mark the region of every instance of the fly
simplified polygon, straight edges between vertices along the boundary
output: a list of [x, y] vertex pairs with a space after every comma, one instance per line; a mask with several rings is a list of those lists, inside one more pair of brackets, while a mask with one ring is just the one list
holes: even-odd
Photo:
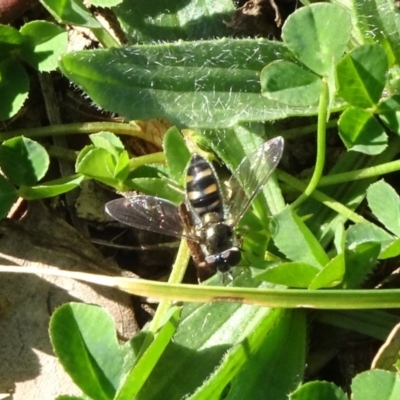
[[217, 175], [212, 165], [199, 155], [194, 154], [189, 164], [186, 175], [186, 200], [178, 207], [166, 200], [152, 196], [140, 195], [118, 199], [108, 202], [105, 207], [107, 213], [118, 221], [133, 227], [176, 237], [187, 239], [193, 258], [198, 268], [206, 268], [212, 271], [226, 273], [240, 262], [241, 252], [235, 230], [239, 222], [267, 181], [281, 159], [284, 144], [283, 137], [277, 137], [266, 142], [248, 156], [243, 159], [229, 180], [229, 185], [232, 190], [231, 196], [225, 201]]

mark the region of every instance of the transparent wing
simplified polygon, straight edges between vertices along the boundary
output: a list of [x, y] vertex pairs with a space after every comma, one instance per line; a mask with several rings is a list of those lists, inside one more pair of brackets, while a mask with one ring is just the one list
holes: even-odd
[[159, 233], [180, 238], [183, 236], [193, 240], [193, 237], [188, 234], [184, 234], [184, 225], [178, 211], [178, 207], [166, 200], [151, 196], [140, 195], [127, 198], [121, 198], [108, 202], [105, 206], [106, 212], [114, 219], [122, 223], [136, 228]]
[[266, 142], [252, 153], [243, 159], [229, 180], [229, 184], [232, 194], [229, 200], [227, 210], [233, 219], [232, 225], [235, 226], [250, 206], [254, 199], [261, 190], [275, 169], [279, 162], [283, 153], [284, 141], [282, 137], [277, 137]]

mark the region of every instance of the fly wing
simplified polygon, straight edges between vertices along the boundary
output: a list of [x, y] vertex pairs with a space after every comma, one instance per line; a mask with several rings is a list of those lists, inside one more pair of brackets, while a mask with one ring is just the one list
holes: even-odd
[[243, 159], [229, 181], [229, 185], [232, 193], [228, 203], [228, 213], [233, 219], [232, 226], [235, 226], [250, 206], [252, 202], [261, 190], [275, 169], [279, 162], [283, 153], [284, 141], [282, 137], [277, 137], [264, 143], [255, 151]]
[[141, 195], [125, 198], [120, 198], [109, 202], [105, 205], [105, 209], [108, 214], [117, 221], [135, 228], [159, 233], [180, 238], [183, 236], [189, 238], [189, 235], [184, 234], [184, 227], [183, 222], [179, 214], [177, 206], [167, 200], [151, 196]]

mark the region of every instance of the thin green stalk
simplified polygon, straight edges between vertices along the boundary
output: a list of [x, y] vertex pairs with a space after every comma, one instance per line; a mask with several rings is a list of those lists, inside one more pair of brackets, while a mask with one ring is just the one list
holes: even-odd
[[[181, 240], [177, 255], [170, 275], [167, 283], [176, 284], [180, 283], [183, 279], [188, 263], [190, 256], [190, 252], [186, 240]], [[161, 326], [164, 316], [166, 312], [171, 306], [172, 300], [163, 299], [159, 304], [156, 311], [154, 316], [150, 324], [148, 332], [143, 342], [138, 358], [141, 356], [151, 343], [154, 335]]]
[[50, 157], [52, 157], [75, 163], [77, 158], [78, 152], [64, 147], [51, 145], [45, 145], [46, 150]]
[[205, 302], [231, 302], [277, 308], [307, 308], [347, 310], [354, 309], [375, 309], [400, 308], [400, 289], [372, 289], [344, 290], [340, 289], [320, 290], [286, 289], [272, 289], [216, 286], [170, 283], [123, 277], [115, 277], [55, 269], [0, 265], [0, 273], [28, 273], [41, 275], [60, 276], [117, 288], [131, 294], [173, 301], [183, 301], [200, 303]]
[[121, 47], [120, 43], [108, 32], [108, 30], [103, 27], [101, 28], [92, 28], [91, 30], [94, 35], [105, 48], [120, 47]]
[[323, 78], [322, 83], [322, 88], [319, 103], [318, 119], [317, 138], [317, 154], [315, 167], [313, 175], [302, 195], [301, 195], [292, 203], [291, 207], [294, 209], [298, 207], [301, 203], [307, 199], [316, 188], [322, 176], [325, 163], [326, 141], [326, 128], [328, 112], [329, 90], [327, 82]]
[[[327, 195], [315, 189], [310, 196], [315, 199], [319, 201], [328, 207], [340, 214], [344, 216], [355, 223], [363, 223], [368, 222], [364, 218], [339, 202]], [[306, 189], [306, 183], [297, 179], [290, 175], [280, 170], [276, 171], [279, 179], [297, 190], [302, 191]]]
[[159, 136], [155, 136], [147, 133], [137, 124], [133, 123], [103, 122], [92, 122], [88, 123], [79, 123], [55, 125], [28, 129], [24, 129], [0, 133], [0, 141], [2, 141], [22, 135], [34, 139], [52, 136], [74, 134], [90, 134], [102, 131], [108, 131], [119, 134], [134, 136], [156, 145], [161, 145], [162, 140]]
[[365, 168], [348, 172], [331, 175], [329, 175], [322, 177], [318, 185], [318, 187], [328, 186], [336, 184], [375, 177], [386, 174], [398, 171], [400, 170], [400, 160], [394, 161], [375, 166]]
[[164, 163], [165, 161], [165, 156], [164, 152], [156, 152], [158, 153], [154, 153], [146, 155], [133, 158], [129, 160], [129, 169], [132, 170], [141, 166], [151, 164]]

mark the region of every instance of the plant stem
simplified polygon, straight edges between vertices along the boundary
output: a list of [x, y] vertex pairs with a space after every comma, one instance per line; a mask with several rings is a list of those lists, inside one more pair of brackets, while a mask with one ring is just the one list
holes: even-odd
[[141, 166], [150, 164], [163, 163], [165, 162], [165, 156], [164, 152], [158, 152], [156, 153], [149, 154], [142, 156], [136, 157], [129, 160], [129, 170], [132, 170]]
[[[190, 256], [189, 249], [187, 245], [186, 240], [181, 240], [177, 255], [168, 281], [169, 284], [177, 284], [181, 282], [186, 271], [186, 269]], [[172, 300], [163, 299], [159, 304], [156, 311], [153, 319], [150, 324], [150, 326], [139, 353], [138, 358], [141, 356], [151, 343], [153, 339], [154, 335], [161, 326], [164, 316], [167, 311], [171, 306]]]
[[53, 158], [61, 159], [74, 163], [76, 162], [78, 152], [73, 150], [71, 150], [61, 146], [49, 145], [44, 145], [45, 148], [50, 157], [55, 157]]
[[153, 133], [149, 133], [140, 125], [134, 122], [129, 123], [109, 122], [92, 122], [90, 123], [79, 123], [55, 125], [28, 129], [24, 129], [0, 133], [0, 141], [2, 141], [22, 135], [34, 139], [51, 136], [71, 134], [87, 134], [96, 133], [102, 131], [110, 131], [116, 134], [128, 135], [140, 138], [161, 147], [162, 141], [160, 128], [157, 136]]
[[103, 27], [101, 28], [92, 28], [91, 30], [94, 35], [105, 48], [117, 47], [121, 47], [120, 43], [108, 32], [108, 30]]
[[331, 175], [327, 175], [321, 178], [318, 187], [327, 186], [357, 180], [370, 178], [390, 173], [395, 172], [400, 170], [400, 160], [394, 161], [374, 166], [348, 172]]
[[[114, 287], [129, 293], [140, 296], [146, 296], [174, 301], [205, 302], [232, 302], [255, 305], [264, 307], [293, 308], [310, 308], [340, 310], [400, 308], [400, 289], [370, 289], [344, 290], [340, 289], [320, 290], [288, 289], [273, 289], [211, 286], [201, 285], [170, 283], [123, 277], [116, 277], [64, 270], [43, 268], [0, 265], [0, 273], [27, 273], [50, 276], [61, 276], [110, 287]], [[185, 244], [185, 254], [189, 257], [187, 246]]]
[[[363, 223], [367, 222], [364, 218], [339, 202], [327, 195], [315, 189], [310, 196], [315, 199], [319, 201], [328, 207], [340, 214], [344, 216], [348, 219], [356, 223]], [[278, 169], [276, 172], [279, 179], [287, 184], [292, 187], [300, 191], [304, 190], [306, 187], [306, 183], [303, 182], [284, 172]]]
[[319, 103], [318, 119], [317, 138], [317, 152], [316, 163], [313, 175], [302, 195], [301, 195], [292, 203], [291, 207], [294, 209], [298, 207], [302, 202], [306, 200], [317, 187], [323, 173], [325, 163], [326, 141], [326, 127], [328, 112], [329, 90], [328, 85], [325, 79], [322, 79], [322, 88]]

